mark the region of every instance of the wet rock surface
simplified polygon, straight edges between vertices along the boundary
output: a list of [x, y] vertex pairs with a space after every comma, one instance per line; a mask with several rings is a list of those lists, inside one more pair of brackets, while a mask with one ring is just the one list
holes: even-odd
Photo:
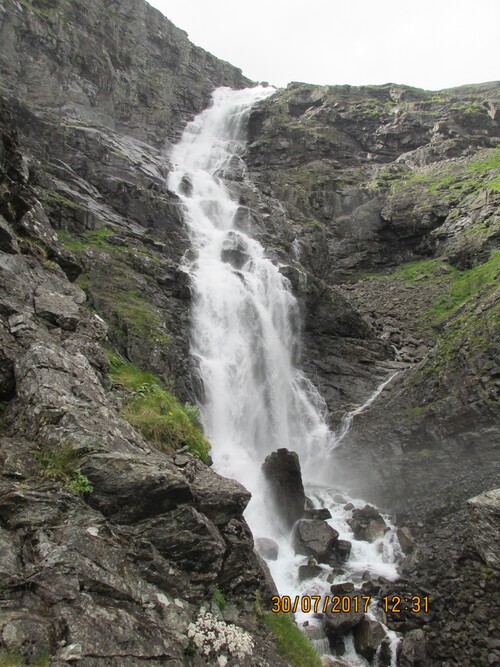
[[272, 499], [278, 514], [281, 518], [285, 526], [289, 529], [304, 515], [305, 497], [301, 473], [299, 458], [297, 454], [286, 449], [282, 448], [271, 454], [266, 458], [262, 466], [263, 473], [268, 482]]
[[303, 555], [314, 557], [318, 562], [327, 563], [329, 562], [336, 543], [340, 534], [325, 522], [318, 520], [299, 520], [294, 528], [293, 545], [296, 552]]
[[[353, 493], [397, 514], [404, 559], [403, 567], [406, 595], [430, 594], [432, 613], [389, 617], [389, 625], [408, 636], [400, 655], [400, 664], [429, 665], [495, 664], [500, 657], [494, 644], [497, 585], [496, 571], [483, 560], [498, 529], [492, 513], [471, 527], [482, 557], [467, 537], [471, 532], [466, 500], [498, 487], [500, 479], [497, 364], [499, 332], [498, 295], [495, 268], [481, 289], [473, 288], [459, 307], [449, 299], [459, 274], [474, 281], [474, 271], [481, 272], [498, 244], [498, 193], [493, 184], [498, 174], [498, 83], [493, 83], [433, 93], [394, 85], [362, 88], [295, 84], [257, 106], [250, 121], [250, 145], [246, 159], [272, 214], [265, 233], [274, 247], [292, 246], [305, 271], [332, 287], [354, 307], [369, 326], [370, 336], [334, 340], [304, 331], [306, 369], [319, 377], [330, 411], [336, 416], [340, 394], [356, 405], [369, 395], [366, 375], [353, 358], [363, 359], [373, 382], [384, 365], [370, 335], [387, 345], [395, 366], [385, 366], [385, 378], [400, 370], [378, 399], [353, 419], [353, 427], [335, 451], [337, 480]], [[482, 600], [494, 610], [481, 627]], [[387, 643], [380, 648], [382, 664], [391, 664]], [[477, 536], [477, 530], [490, 520], [495, 524]], [[376, 583], [373, 590], [393, 590]], [[293, 284], [300, 294], [300, 281]]]
[[388, 528], [384, 520], [378, 511], [372, 506], [367, 505], [360, 509], [354, 509], [352, 512], [352, 517], [348, 519], [348, 523], [352, 530], [355, 539], [369, 542], [373, 542], [384, 535]]

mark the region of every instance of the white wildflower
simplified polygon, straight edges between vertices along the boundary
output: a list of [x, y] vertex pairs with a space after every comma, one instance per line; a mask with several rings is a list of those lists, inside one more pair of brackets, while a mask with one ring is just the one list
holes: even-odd
[[253, 641], [249, 633], [234, 625], [217, 620], [210, 612], [203, 609], [199, 612], [198, 618], [195, 623], [191, 623], [188, 627], [187, 634], [197, 648], [204, 656], [217, 657], [219, 667], [225, 667], [228, 658], [224, 655], [218, 655], [222, 649], [241, 660], [247, 655], [253, 654]]

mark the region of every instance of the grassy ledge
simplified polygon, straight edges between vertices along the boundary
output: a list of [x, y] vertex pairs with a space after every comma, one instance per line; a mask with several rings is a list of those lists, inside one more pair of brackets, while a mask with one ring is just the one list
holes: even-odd
[[93, 488], [88, 478], [81, 473], [79, 466], [79, 461], [83, 453], [75, 450], [69, 441], [65, 441], [59, 446], [45, 446], [33, 453], [39, 467], [41, 476], [60, 481], [64, 483], [64, 488], [76, 494], [83, 493], [81, 494], [91, 493]]
[[289, 615], [282, 613], [277, 614], [269, 612], [264, 615], [265, 622], [268, 626], [275, 636], [277, 651], [292, 667], [321, 667], [322, 663], [320, 658], [307, 638], [298, 628], [294, 621]]
[[206, 463], [208, 462], [209, 443], [202, 433], [197, 420], [197, 409], [189, 403], [183, 405], [161, 385], [160, 380], [151, 372], [142, 370], [122, 358], [113, 352], [108, 351], [108, 358], [110, 366], [109, 376], [113, 382], [124, 386], [132, 392], [131, 397], [122, 410], [122, 416], [147, 439], [163, 451], [170, 453], [186, 446], [190, 452]]

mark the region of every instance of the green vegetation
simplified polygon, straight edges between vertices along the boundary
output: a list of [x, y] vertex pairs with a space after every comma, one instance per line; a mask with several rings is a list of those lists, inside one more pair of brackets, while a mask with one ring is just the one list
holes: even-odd
[[267, 612], [264, 617], [266, 623], [274, 634], [276, 639], [276, 646], [279, 654], [293, 667], [321, 667], [321, 659], [307, 638], [298, 628], [291, 616], [283, 613], [276, 614], [271, 612]]
[[[81, 210], [85, 210], [85, 207], [70, 199], [66, 197], [59, 192], [55, 190], [51, 189], [41, 188], [45, 196], [51, 204], [57, 203], [70, 208], [75, 209]], [[65, 232], [58, 232], [59, 238]], [[59, 123], [59, 119], [56, 121]]]
[[223, 611], [227, 604], [227, 603], [223, 594], [217, 585], [215, 585], [213, 589], [212, 596], [212, 598], [215, 603], [220, 610]]
[[93, 488], [87, 477], [82, 474], [78, 464], [82, 454], [74, 449], [69, 441], [65, 441], [59, 446], [44, 446], [38, 451], [33, 452], [42, 476], [48, 478], [64, 482], [64, 488], [74, 493], [91, 493]]
[[492, 252], [489, 260], [470, 269], [459, 271], [452, 268], [451, 277], [451, 282], [447, 294], [436, 302], [431, 311], [431, 315], [436, 319], [440, 319], [447, 315], [453, 310], [464, 303], [470, 298], [476, 294], [484, 287], [489, 286], [493, 287], [498, 286], [500, 274], [500, 250], [496, 250]]
[[441, 275], [451, 269], [447, 263], [438, 259], [427, 259], [418, 261], [405, 263], [401, 264], [392, 275], [393, 276], [402, 278], [406, 282], [413, 282], [417, 279], [422, 278], [432, 278]]
[[460, 271], [441, 259], [428, 259], [400, 264], [391, 274], [381, 273], [366, 273], [361, 277], [373, 279], [402, 279], [406, 284], [421, 280], [428, 284], [429, 282], [440, 283], [444, 280], [449, 283], [445, 294], [436, 300], [432, 307], [424, 316], [426, 320], [435, 325], [484, 288], [494, 289], [498, 284], [500, 273], [500, 250], [494, 250], [488, 260], [472, 268]]
[[24, 660], [21, 654], [14, 652], [0, 651], [0, 667], [24, 667]]
[[421, 171], [403, 173], [403, 180], [394, 180], [392, 185], [393, 189], [411, 186], [419, 186], [446, 199], [453, 199], [462, 198], [467, 195], [485, 188], [495, 191], [500, 191], [500, 147], [480, 151], [475, 159], [454, 162], [444, 167], [442, 165]]
[[[24, 667], [26, 664], [22, 655], [18, 652], [0, 651], [0, 667]], [[29, 663], [32, 667], [47, 667], [50, 663], [50, 656], [48, 652], [45, 652], [31, 659]]]
[[195, 407], [187, 403], [183, 405], [161, 385], [160, 380], [151, 372], [141, 370], [112, 352], [108, 352], [110, 367], [110, 379], [132, 391], [131, 398], [122, 410], [122, 416], [148, 439], [163, 451], [171, 452], [186, 446], [190, 452], [206, 463], [210, 446], [199, 426], [197, 418], [198, 414]]
[[485, 108], [481, 104], [475, 101], [466, 100], [458, 104], [454, 104], [450, 106], [450, 111], [459, 111], [469, 113], [485, 113]]
[[[81, 236], [76, 237], [66, 230], [61, 230], [57, 232], [58, 238], [68, 250], [76, 252], [85, 250], [92, 247], [102, 248], [109, 246], [106, 240], [113, 232], [113, 230], [109, 228], [104, 227], [94, 230], [86, 230]], [[65, 199], [58, 196], [58, 199]], [[69, 203], [73, 206], [73, 201]]]
[[488, 371], [496, 361], [496, 349], [493, 342], [499, 339], [500, 331], [500, 299], [495, 299], [493, 285], [491, 290], [486, 289], [481, 293], [480, 297], [472, 298], [447, 320], [438, 338], [434, 349], [433, 360], [416, 370], [415, 377], [424, 382], [427, 378], [434, 386], [438, 386], [448, 374], [457, 370], [464, 364], [471, 368], [475, 368], [475, 375], [470, 378], [471, 385], [460, 387], [464, 391], [468, 391], [472, 396], [478, 389], [477, 377]]
[[[163, 320], [158, 308], [151, 304], [145, 293], [144, 281], [152, 280], [147, 273], [148, 266], [159, 261], [158, 257], [142, 247], [115, 246], [107, 242], [108, 237], [114, 233], [112, 229], [104, 227], [96, 230], [87, 230], [82, 234], [77, 236], [66, 231], [58, 231], [58, 238], [67, 249], [78, 254], [91, 250], [100, 251], [93, 254], [90, 272], [80, 274], [76, 282], [81, 288], [90, 293], [94, 305], [100, 304], [98, 311], [109, 311], [108, 320], [115, 338], [122, 341], [130, 335], [142, 338], [147, 344], [169, 346], [170, 340], [163, 325]], [[144, 271], [140, 274], [127, 262], [132, 252], [136, 262], [138, 257], [144, 261]]]

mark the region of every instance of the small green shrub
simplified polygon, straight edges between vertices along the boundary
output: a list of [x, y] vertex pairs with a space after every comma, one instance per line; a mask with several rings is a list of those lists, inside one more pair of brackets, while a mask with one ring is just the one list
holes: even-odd
[[74, 493], [91, 493], [93, 488], [88, 478], [83, 475], [79, 469], [79, 461], [82, 454], [74, 449], [69, 441], [65, 441], [59, 446], [45, 446], [40, 450], [33, 453], [39, 466], [41, 475], [44, 477], [64, 482], [64, 488]]
[[264, 617], [267, 624], [275, 636], [278, 653], [293, 667], [321, 667], [322, 663], [320, 658], [306, 636], [300, 631], [295, 623], [289, 615], [282, 613], [276, 614], [269, 611]]
[[215, 603], [220, 610], [223, 611], [227, 604], [227, 603], [223, 594], [217, 585], [215, 585], [212, 592], [212, 598]]
[[0, 667], [24, 667], [24, 659], [19, 653], [15, 652], [0, 651]]
[[71, 477], [69, 481], [65, 484], [65, 488], [66, 488], [76, 494], [83, 493], [81, 494], [90, 493], [93, 491], [93, 487], [88, 478], [84, 475], [78, 470], [76, 470]]
[[112, 352], [108, 352], [110, 367], [110, 377], [114, 383], [118, 383], [131, 390], [131, 398], [122, 410], [122, 416], [133, 426], [160, 449], [170, 452], [186, 446], [189, 451], [206, 463], [210, 446], [198, 424], [198, 412], [196, 407], [189, 404], [182, 405], [175, 397], [162, 386], [160, 380], [151, 372], [141, 370]]
[[44, 652], [38, 656], [34, 658], [33, 658], [31, 663], [32, 667], [47, 667], [50, 665], [51, 659], [50, 655], [48, 652]]

